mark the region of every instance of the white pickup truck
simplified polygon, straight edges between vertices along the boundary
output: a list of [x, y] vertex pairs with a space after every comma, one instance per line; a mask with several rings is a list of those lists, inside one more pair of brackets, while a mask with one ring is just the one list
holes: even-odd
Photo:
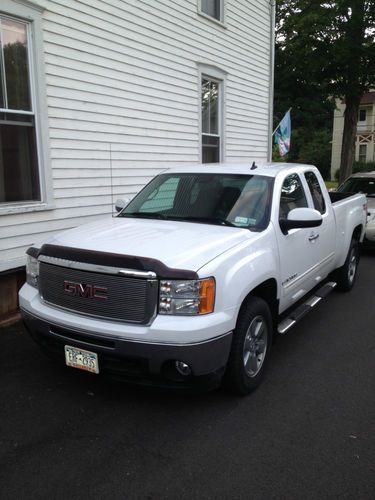
[[257, 387], [263, 378], [269, 358], [273, 335], [286, 332], [336, 285], [346, 292], [354, 285], [359, 257], [358, 244], [363, 240], [366, 218], [366, 197], [361, 194], [328, 193], [318, 170], [310, 165], [282, 164], [259, 164], [239, 164], [200, 165], [171, 169], [157, 176], [116, 216], [61, 233], [39, 247], [28, 249], [27, 282], [20, 291], [20, 306], [25, 323], [32, 336], [42, 348], [70, 366], [135, 382], [189, 387], [197, 382], [216, 385], [223, 380], [234, 392], [245, 394]]

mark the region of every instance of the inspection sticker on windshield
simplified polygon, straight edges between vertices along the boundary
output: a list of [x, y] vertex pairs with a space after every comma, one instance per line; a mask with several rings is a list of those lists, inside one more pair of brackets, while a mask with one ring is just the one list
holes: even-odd
[[245, 217], [237, 216], [234, 221], [235, 223], [236, 224], [245, 226], [254, 225], [255, 225], [256, 221], [256, 219], [250, 218]]
[[93, 373], [98, 374], [99, 370], [98, 357], [96, 353], [76, 348], [71, 346], [65, 345], [65, 358], [67, 366], [76, 368]]

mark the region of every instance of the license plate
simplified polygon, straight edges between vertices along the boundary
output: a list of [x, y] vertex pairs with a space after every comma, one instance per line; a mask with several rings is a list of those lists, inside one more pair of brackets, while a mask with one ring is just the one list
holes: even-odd
[[72, 367], [93, 373], [98, 374], [99, 370], [98, 357], [96, 353], [77, 348], [71, 346], [65, 345], [65, 355], [66, 365]]

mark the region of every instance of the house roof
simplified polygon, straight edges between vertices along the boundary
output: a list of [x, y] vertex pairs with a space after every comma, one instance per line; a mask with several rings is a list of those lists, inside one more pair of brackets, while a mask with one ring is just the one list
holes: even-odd
[[370, 104], [375, 103], [375, 91], [365, 93], [361, 100], [361, 105], [366, 104]]

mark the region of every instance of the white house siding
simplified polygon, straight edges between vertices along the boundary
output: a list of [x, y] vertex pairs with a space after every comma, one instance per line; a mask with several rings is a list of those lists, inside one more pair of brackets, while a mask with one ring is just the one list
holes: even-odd
[[52, 173], [52, 209], [0, 215], [0, 271], [22, 265], [26, 248], [60, 231], [111, 213], [111, 163], [114, 188], [113, 196], [133, 195], [155, 174], [170, 165], [200, 162], [200, 95], [199, 64], [214, 66], [225, 72], [224, 161], [266, 160], [269, 132], [271, 14], [269, 0], [225, 0], [225, 27], [198, 14], [196, 0], [37, 0], [30, 2], [45, 8], [42, 14], [43, 57], [45, 62], [45, 88], [39, 89], [47, 95], [50, 164], [43, 166]]

